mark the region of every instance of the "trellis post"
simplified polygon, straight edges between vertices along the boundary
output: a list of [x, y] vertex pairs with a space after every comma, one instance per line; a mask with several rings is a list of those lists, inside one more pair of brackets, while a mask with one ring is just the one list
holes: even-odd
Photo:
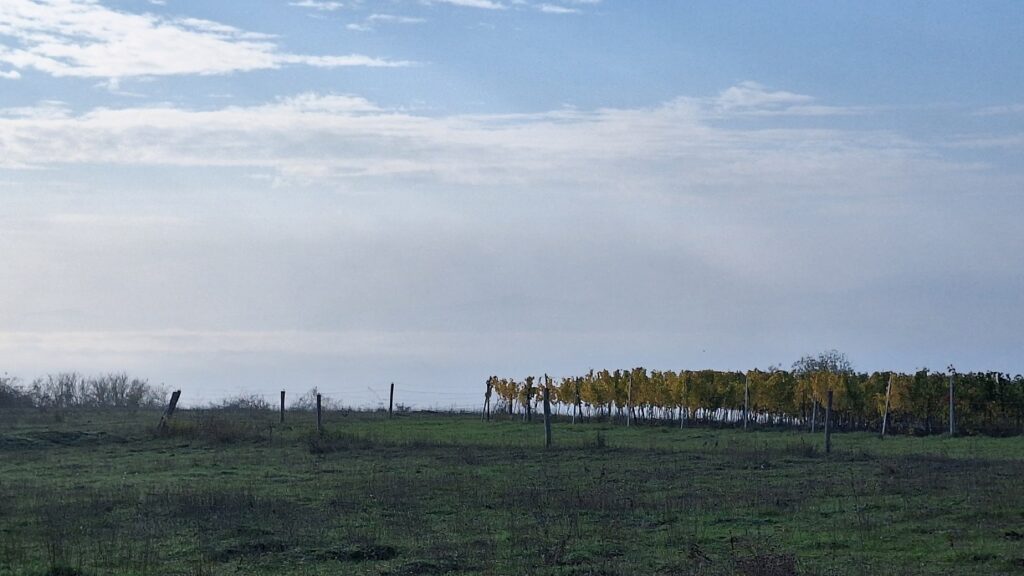
[[827, 393], [827, 403], [825, 415], [825, 444], [826, 454], [831, 453], [831, 416], [833, 400], [833, 390], [829, 389]]
[[543, 392], [544, 428], [545, 426], [545, 447], [550, 449], [552, 442], [551, 422], [550, 399], [550, 385], [545, 385]]

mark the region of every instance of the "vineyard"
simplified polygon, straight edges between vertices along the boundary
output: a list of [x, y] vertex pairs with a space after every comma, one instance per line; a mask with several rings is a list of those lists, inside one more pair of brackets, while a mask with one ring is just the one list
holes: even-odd
[[[888, 433], [922, 435], [948, 432], [951, 394], [956, 433], [1002, 436], [1024, 433], [1024, 376], [994, 372], [946, 373], [923, 369], [911, 374], [891, 372], [859, 373], [841, 366], [811, 366], [815, 369], [728, 371], [706, 370], [661, 371], [642, 368], [591, 371], [584, 375], [555, 379], [550, 377], [515, 379], [493, 376], [487, 380], [485, 410], [496, 415], [516, 415], [531, 420], [547, 389], [553, 412], [576, 421], [673, 425], [737, 425], [814, 430], [823, 426], [828, 393], [832, 392], [831, 426], [833, 430], [880, 432], [884, 424]], [[88, 378], [74, 372], [49, 375], [21, 386], [15, 378], [0, 376], [0, 408], [160, 408], [165, 405], [169, 391], [120, 372]], [[270, 408], [269, 402], [257, 395], [225, 401], [225, 406]], [[292, 403], [294, 408], [310, 410], [315, 404], [315, 392]]]
[[940, 373], [924, 369], [912, 374], [886, 372], [753, 370], [745, 372], [707, 370], [689, 371], [649, 371], [643, 368], [592, 371], [582, 376], [553, 379], [545, 375], [538, 383], [532, 376], [521, 381], [493, 376], [487, 382], [488, 397], [496, 395], [495, 412], [531, 416], [546, 387], [556, 412], [587, 420], [647, 423], [736, 423], [745, 421], [753, 425], [812, 429], [822, 424], [828, 391], [833, 391], [832, 421], [834, 429], [848, 431], [879, 431], [885, 418], [889, 432], [911, 434], [930, 434], [948, 431], [950, 392], [952, 388], [956, 429], [959, 433], [998, 435], [1020, 434], [1024, 427], [1024, 375], [1011, 376], [994, 372]]

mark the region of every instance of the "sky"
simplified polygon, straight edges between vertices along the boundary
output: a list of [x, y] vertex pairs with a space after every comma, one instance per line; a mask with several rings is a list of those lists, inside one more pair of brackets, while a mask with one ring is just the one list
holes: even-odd
[[346, 405], [377, 406], [395, 381], [397, 402], [422, 406], [478, 406], [487, 377], [570, 376], [601, 368], [736, 369], [787, 367], [804, 355], [837, 348], [861, 371], [922, 368], [1024, 372], [1024, 10], [1019, 2], [540, 0], [0, 0], [0, 371], [24, 380], [68, 369], [88, 374], [124, 371], [183, 392], [183, 402], [318, 388]]

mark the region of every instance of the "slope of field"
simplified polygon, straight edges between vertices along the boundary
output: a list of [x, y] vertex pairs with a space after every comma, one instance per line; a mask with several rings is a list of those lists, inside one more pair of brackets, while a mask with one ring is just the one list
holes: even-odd
[[543, 449], [543, 426], [516, 421], [480, 422], [477, 417], [427, 414], [326, 414], [324, 437], [316, 436], [311, 414], [289, 413], [283, 425], [272, 412], [180, 411], [169, 435], [154, 435], [158, 413], [42, 412], [0, 412], [0, 575], [240, 574], [357, 575], [470, 574], [614, 575], [619, 574], [1024, 574], [1024, 438], [879, 438], [861, 433], [833, 435], [834, 453], [822, 454], [822, 436], [809, 433], [555, 423], [553, 449]]

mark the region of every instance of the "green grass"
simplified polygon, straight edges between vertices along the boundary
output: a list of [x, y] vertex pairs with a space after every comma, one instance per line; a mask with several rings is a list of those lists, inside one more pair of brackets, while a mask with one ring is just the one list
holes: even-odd
[[153, 434], [159, 414], [0, 412], [0, 575], [82, 574], [87, 575], [352, 574], [361, 575], [464, 574], [799, 574], [1024, 574], [1024, 438], [879, 438], [868, 434], [835, 434], [833, 455], [822, 454], [822, 436], [795, 432], [554, 424], [555, 448], [543, 450], [543, 426], [510, 421], [483, 423], [470, 416], [403, 414], [389, 421], [378, 414], [328, 413], [324, 438], [315, 436], [311, 414], [290, 413], [283, 427], [271, 413], [183, 411], [166, 437]]

